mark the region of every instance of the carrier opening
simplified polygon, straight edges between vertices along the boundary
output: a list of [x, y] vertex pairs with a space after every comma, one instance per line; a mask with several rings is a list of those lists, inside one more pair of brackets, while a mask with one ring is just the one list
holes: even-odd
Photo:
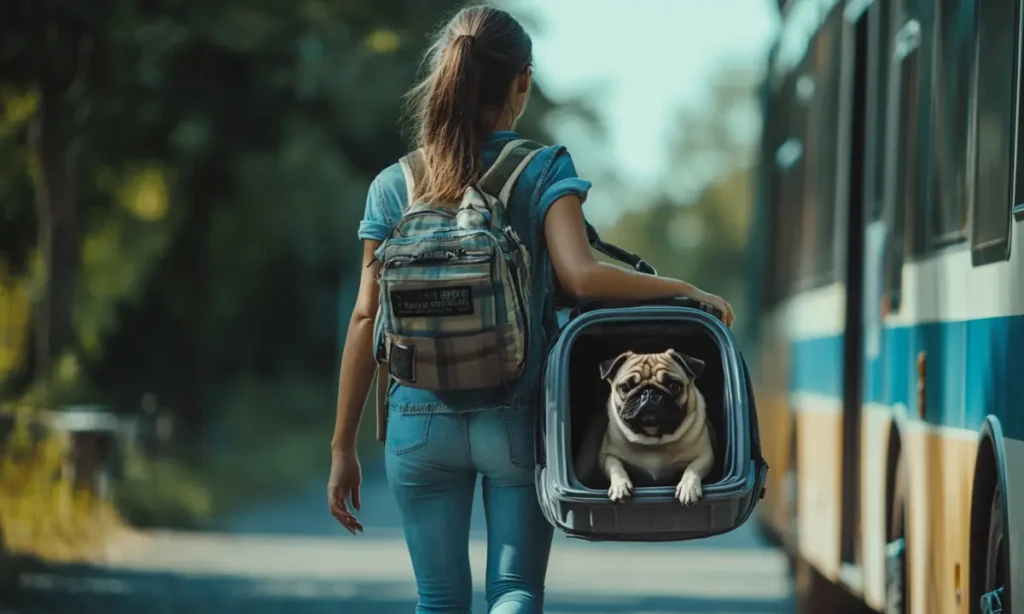
[[[599, 365], [623, 352], [648, 353], [661, 352], [672, 349], [705, 362], [704, 370], [694, 382], [705, 399], [707, 419], [711, 424], [716, 463], [703, 482], [705, 486], [722, 480], [728, 445], [726, 415], [726, 379], [722, 349], [705, 324], [674, 319], [665, 321], [612, 322], [594, 323], [581, 332], [570, 348], [568, 383], [571, 401], [566, 415], [570, 439], [569, 459], [575, 481], [583, 488], [598, 491], [607, 491], [609, 480], [596, 465], [596, 454], [601, 435], [595, 440], [595, 432], [603, 434], [608, 426], [608, 409], [609, 383], [601, 379]], [[650, 488], [637, 484], [637, 494]], [[591, 429], [595, 420], [599, 421], [600, 429]], [[579, 453], [585, 450], [584, 459]]]

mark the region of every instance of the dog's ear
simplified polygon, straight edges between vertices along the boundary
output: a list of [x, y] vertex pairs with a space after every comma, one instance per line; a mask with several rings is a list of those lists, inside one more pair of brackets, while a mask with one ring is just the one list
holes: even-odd
[[625, 352], [613, 358], [600, 363], [599, 368], [600, 377], [604, 380], [609, 380], [610, 378], [618, 369], [626, 359], [632, 356], [632, 352]]
[[691, 379], [695, 379], [700, 376], [703, 371], [705, 366], [705, 362], [699, 359], [685, 355], [673, 349], [668, 349], [667, 354], [685, 370], [690, 375]]

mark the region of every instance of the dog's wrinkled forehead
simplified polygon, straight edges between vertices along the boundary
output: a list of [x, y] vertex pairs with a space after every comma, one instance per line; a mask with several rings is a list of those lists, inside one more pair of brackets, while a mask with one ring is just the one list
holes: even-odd
[[664, 374], [672, 374], [690, 383], [703, 372], [704, 362], [671, 349], [664, 352], [645, 354], [626, 352], [600, 364], [600, 375], [604, 380], [615, 381], [624, 377], [636, 378], [640, 381], [658, 381]]

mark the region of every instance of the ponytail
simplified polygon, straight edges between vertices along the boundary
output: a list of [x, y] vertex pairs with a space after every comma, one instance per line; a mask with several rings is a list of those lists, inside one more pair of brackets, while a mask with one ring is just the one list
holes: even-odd
[[424, 195], [433, 201], [442, 203], [456, 201], [461, 197], [463, 189], [478, 179], [481, 172], [480, 156], [486, 136], [481, 120], [480, 89], [481, 65], [474, 57], [475, 38], [470, 34], [458, 35], [444, 50], [429, 93], [426, 99], [422, 123], [423, 145], [428, 172]]
[[419, 202], [450, 203], [459, 201], [466, 187], [476, 182], [482, 174], [481, 152], [492, 126], [484, 125], [485, 109], [505, 104], [512, 81], [531, 63], [532, 43], [520, 24], [505, 11], [489, 7], [472, 7], [461, 10], [439, 33], [429, 53], [430, 75], [409, 93], [419, 101], [416, 118], [418, 125], [417, 145], [423, 149], [427, 173], [415, 188], [414, 198]]

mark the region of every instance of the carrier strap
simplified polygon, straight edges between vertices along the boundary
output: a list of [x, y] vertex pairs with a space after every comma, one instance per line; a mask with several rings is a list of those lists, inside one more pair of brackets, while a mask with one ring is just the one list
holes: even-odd
[[656, 269], [646, 261], [639, 256], [625, 249], [610, 243], [604, 241], [599, 235], [597, 230], [590, 223], [585, 221], [585, 227], [589, 243], [596, 250], [608, 256], [633, 268], [639, 272], [652, 275], [657, 275]]

